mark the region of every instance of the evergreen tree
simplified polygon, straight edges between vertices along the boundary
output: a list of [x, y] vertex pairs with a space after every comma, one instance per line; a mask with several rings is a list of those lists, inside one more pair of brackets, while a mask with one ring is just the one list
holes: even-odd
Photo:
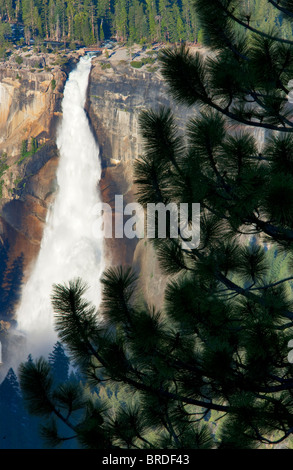
[[156, 2], [153, 0], [146, 0], [149, 28], [149, 32], [151, 40], [158, 39], [158, 35], [156, 23], [157, 22], [156, 17], [157, 19], [157, 11]]
[[[3, 51], [7, 49], [10, 41], [16, 41], [23, 35], [17, 27], [24, 26], [25, 41], [29, 45], [31, 41], [52, 40], [66, 43], [74, 41], [87, 45], [96, 43], [97, 39], [101, 40], [115, 36], [122, 41], [128, 40], [132, 42], [160, 40], [169, 42], [188, 41], [194, 42], [198, 38], [199, 28], [198, 19], [190, 0], [177, 1], [173, 0], [114, 0], [110, 2], [106, 0], [83, 0], [79, 2], [75, 0], [0, 0], [0, 36]], [[285, 39], [292, 38], [292, 24], [280, 9], [273, 7], [271, 3], [266, 0], [246, 0], [237, 5], [239, 16], [238, 20], [249, 19], [251, 27], [260, 29], [269, 33], [273, 28], [281, 28]], [[13, 35], [11, 31], [10, 24], [15, 22]], [[6, 30], [4, 39], [1, 30]]]
[[197, 22], [195, 19], [195, 13], [193, 8], [192, 10], [189, 0], [182, 0], [182, 14], [184, 21], [184, 28], [186, 36], [186, 40], [189, 41], [194, 41], [194, 37], [197, 32]]
[[23, 158], [26, 154], [28, 150], [28, 143], [27, 139], [23, 139], [25, 140], [22, 140], [21, 147], [21, 155]]
[[148, 26], [143, 6], [138, 0], [134, 0], [132, 5], [129, 6], [128, 22], [129, 34], [129, 39], [130, 43], [139, 43], [141, 39], [148, 37]]
[[181, 43], [185, 38], [186, 40], [186, 33], [185, 35], [184, 25], [179, 13], [179, 8], [178, 10], [176, 26], [176, 37]]
[[68, 380], [69, 368], [69, 358], [66, 356], [64, 348], [59, 341], [55, 345], [53, 350], [49, 356], [49, 362], [52, 368], [52, 372], [54, 377], [54, 380], [58, 383], [66, 382]]
[[38, 148], [38, 143], [36, 138], [35, 137], [31, 137], [31, 152], [32, 154], [36, 153], [36, 152]]
[[23, 448], [24, 443], [19, 433], [19, 425], [21, 424], [23, 417], [21, 394], [17, 378], [12, 368], [9, 370], [4, 380], [0, 386], [0, 407], [1, 411], [0, 430], [0, 449], [7, 449], [16, 448], [18, 443], [19, 448]]
[[127, 37], [128, 33], [128, 24], [127, 20], [128, 16], [127, 8], [127, 4], [126, 0], [118, 0], [115, 4], [114, 24], [114, 28], [113, 32], [117, 39], [117, 40], [121, 41], [125, 41]]

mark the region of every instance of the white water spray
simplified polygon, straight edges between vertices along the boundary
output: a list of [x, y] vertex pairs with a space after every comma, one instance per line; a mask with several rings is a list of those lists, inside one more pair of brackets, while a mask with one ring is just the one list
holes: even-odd
[[53, 205], [48, 212], [46, 224], [38, 258], [28, 281], [24, 287], [21, 302], [17, 314], [18, 329], [26, 335], [27, 352], [38, 355], [43, 354], [47, 355], [57, 338], [54, 329], [53, 312], [51, 304], [52, 285], [56, 283], [66, 283], [70, 280], [79, 277], [88, 284], [87, 298], [97, 306], [100, 302], [100, 277], [103, 270], [103, 238], [93, 234], [93, 208], [100, 200], [98, 188], [101, 172], [98, 147], [92, 134], [84, 108], [89, 75], [91, 67], [91, 59], [87, 57], [82, 57], [79, 62], [77, 68], [71, 72], [65, 87], [62, 106], [63, 110], [63, 118], [57, 134], [57, 144], [60, 155], [60, 159], [57, 174], [58, 191]]

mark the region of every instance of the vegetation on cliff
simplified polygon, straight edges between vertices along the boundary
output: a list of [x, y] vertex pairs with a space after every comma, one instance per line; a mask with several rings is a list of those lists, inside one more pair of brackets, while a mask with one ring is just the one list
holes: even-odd
[[[38, 41], [42, 39], [56, 41], [70, 41], [72, 46], [76, 42], [88, 45], [112, 37], [122, 41], [129, 40], [133, 42], [146, 41], [170, 41], [187, 40], [194, 41], [198, 34], [198, 29], [193, 11], [190, 6], [190, 1], [160, 0], [152, 1], [132, 0], [128, 1], [124, 0], [83, 0], [79, 2], [60, 0], [55, 1], [49, 0], [20, 0], [16, 3], [12, 0], [0, 0], [0, 16], [1, 22], [0, 35], [10, 39], [23, 36], [27, 44], [32, 40]], [[10, 23], [12, 29], [8, 28]]]

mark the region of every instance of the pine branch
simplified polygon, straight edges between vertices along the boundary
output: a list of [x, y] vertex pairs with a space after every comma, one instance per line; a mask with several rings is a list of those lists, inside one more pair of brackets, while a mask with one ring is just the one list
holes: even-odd
[[218, 3], [217, 1], [217, 6], [223, 10], [227, 15], [230, 18], [238, 24], [249, 30], [254, 33], [259, 35], [262, 37], [275, 41], [286, 44], [293, 45], [293, 41], [268, 34], [251, 26], [248, 22], [246, 23], [241, 20], [234, 15], [233, 14], [227, 7], [226, 9], [220, 0]]
[[289, 11], [289, 10], [282, 7], [275, 1], [273, 0], [267, 0], [268, 2], [269, 3], [275, 7], [277, 9], [286, 15], [293, 18], [293, 12]]
[[293, 280], [293, 277], [291, 276], [286, 278], [285, 278], [274, 283], [268, 284], [264, 286], [251, 288], [248, 290], [263, 290], [274, 287], [278, 285], [288, 281]]
[[284, 126], [282, 127], [265, 123], [253, 121], [250, 120], [240, 116], [234, 113], [223, 108], [214, 102], [210, 99], [209, 98], [206, 102], [209, 106], [233, 120], [246, 125], [259, 128], [272, 130], [280, 132], [284, 132], [288, 133], [289, 132], [293, 132], [293, 128]]
[[[248, 289], [242, 287], [238, 285], [229, 279], [224, 275], [216, 267], [214, 272], [216, 279], [226, 286], [229, 289], [235, 293], [235, 294], [240, 295], [264, 307], [270, 307], [270, 305], [262, 298], [253, 293]], [[280, 309], [283, 316], [292, 320], [293, 320], [293, 312], [289, 310], [285, 309]], [[204, 255], [197, 250], [193, 250], [194, 257], [200, 260], [205, 260]]]

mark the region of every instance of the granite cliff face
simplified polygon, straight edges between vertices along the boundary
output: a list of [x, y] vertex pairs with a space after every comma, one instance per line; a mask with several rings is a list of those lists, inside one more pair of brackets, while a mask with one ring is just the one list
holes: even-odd
[[14, 156], [19, 152], [21, 141], [29, 137], [37, 137], [45, 139], [53, 135], [53, 129], [54, 117], [57, 110], [60, 99], [60, 90], [62, 93], [62, 87], [64, 79], [64, 74], [60, 71], [55, 74], [55, 79], [59, 85], [57, 90], [52, 90], [51, 83], [53, 78], [53, 74], [44, 72], [38, 74], [20, 70], [15, 71], [1, 67], [0, 70], [0, 97], [1, 101], [0, 124], [0, 151], [4, 151], [10, 155]]
[[[12, 260], [22, 252], [25, 256], [25, 265], [36, 255], [42, 236], [43, 227], [51, 194], [54, 189], [54, 180], [58, 157], [55, 142], [55, 134], [56, 124], [60, 115], [60, 105], [66, 74], [60, 70], [53, 75], [45, 72], [33, 74], [25, 70], [13, 70], [2, 67], [0, 71], [0, 97], [1, 103], [0, 126], [1, 184], [1, 206], [0, 227], [2, 239], [8, 238], [10, 246], [10, 253]], [[38, 143], [38, 149], [34, 152], [30, 152], [30, 142], [33, 137]], [[26, 155], [20, 153], [23, 140], [28, 143]], [[56, 83], [54, 90], [51, 85], [53, 77]]]
[[183, 128], [187, 117], [189, 113], [186, 109], [175, 104], [170, 97], [166, 86], [158, 70], [150, 72], [144, 67], [138, 70], [130, 66], [129, 62], [122, 60], [115, 60], [111, 57], [106, 63], [100, 55], [93, 60], [93, 65], [91, 73], [88, 94], [88, 110], [101, 150], [101, 156], [103, 164], [108, 167], [119, 162], [129, 163], [139, 156], [143, 152], [142, 141], [138, 127], [138, 115], [144, 109], [157, 109], [161, 106], [171, 107], [178, 121], [179, 128]]
[[[179, 128], [183, 130], [186, 121], [192, 112], [178, 106], [171, 100], [166, 86], [158, 70], [149, 71], [145, 66], [138, 70], [133, 68], [126, 60], [119, 59], [119, 55], [114, 54], [110, 59], [105, 61], [103, 55], [93, 59], [93, 66], [89, 83], [87, 108], [92, 127], [99, 143], [102, 162], [104, 170], [101, 185], [103, 199], [113, 207], [114, 195], [123, 195], [124, 205], [135, 200], [135, 193], [136, 189], [133, 183], [133, 161], [143, 153], [143, 147], [138, 124], [138, 117], [141, 110], [151, 108], [156, 110], [160, 106], [171, 107], [176, 117]], [[166, 280], [160, 271], [152, 246], [144, 239], [139, 240], [117, 239], [106, 239], [106, 256], [109, 265], [133, 265], [140, 274], [140, 285], [146, 298], [157, 307], [161, 304]]]

